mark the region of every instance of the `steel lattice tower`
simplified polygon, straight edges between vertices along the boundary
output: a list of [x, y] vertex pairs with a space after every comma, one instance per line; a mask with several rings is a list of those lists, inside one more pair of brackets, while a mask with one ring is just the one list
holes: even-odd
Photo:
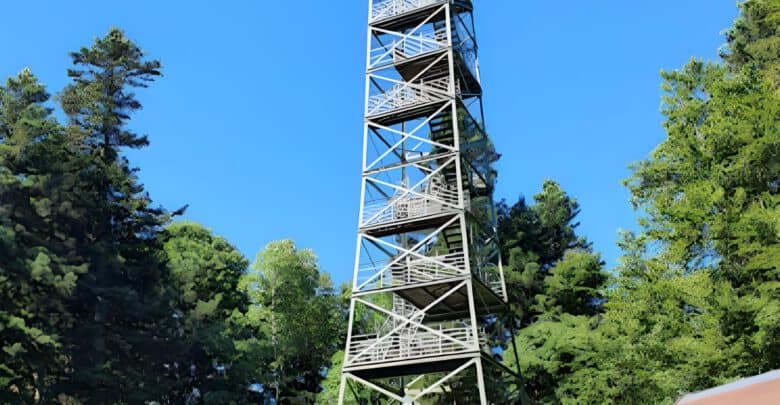
[[361, 200], [348, 333], [338, 403], [380, 402], [385, 403], [507, 403], [524, 395], [518, 370], [504, 366], [504, 351], [514, 344], [508, 312], [492, 194], [496, 175], [491, 165], [498, 157], [484, 129], [481, 88], [471, 0], [369, 0], [366, 94]]

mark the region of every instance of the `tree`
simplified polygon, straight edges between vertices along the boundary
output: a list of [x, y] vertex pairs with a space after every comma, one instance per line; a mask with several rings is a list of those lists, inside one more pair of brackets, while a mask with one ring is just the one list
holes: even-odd
[[727, 281], [732, 291], [729, 304], [721, 319], [721, 327], [733, 344], [741, 346], [757, 361], [738, 372], [743, 375], [751, 375], [780, 366], [780, 286], [780, 196], [778, 190], [780, 177], [780, 101], [770, 78], [780, 55], [763, 52], [778, 43], [778, 1], [754, 0], [741, 5], [743, 13], [727, 36], [729, 41], [725, 64], [709, 64], [693, 61], [679, 71], [664, 73], [664, 109], [667, 137], [653, 152], [650, 158], [633, 166], [634, 175], [627, 181], [635, 206], [648, 213], [642, 221], [649, 242], [658, 245], [661, 257], [672, 267], [688, 273], [707, 271], [718, 281]]
[[316, 395], [316, 404], [332, 404], [338, 402], [338, 395], [340, 387], [341, 378], [344, 356], [344, 351], [340, 350], [332, 356], [329, 362], [329, 367], [326, 376], [321, 383], [322, 387], [322, 391]]
[[724, 301], [730, 293], [727, 283], [714, 280], [708, 272], [687, 273], [680, 269], [670, 268], [663, 257], [648, 257], [646, 240], [626, 232], [620, 246], [626, 251], [619, 268], [621, 275], [609, 293], [605, 313], [593, 334], [594, 344], [587, 357], [588, 363], [577, 369], [559, 391], [560, 397], [569, 400], [590, 401], [597, 400], [606, 403], [672, 403], [683, 394], [724, 383], [737, 374], [747, 359], [741, 356], [743, 349], [730, 343], [720, 326]]
[[137, 180], [136, 173], [122, 153], [123, 148], [139, 148], [148, 144], [147, 136], [140, 136], [126, 128], [131, 115], [142, 107], [130, 89], [145, 86], [159, 75], [160, 61], [145, 59], [144, 53], [118, 29], [112, 29], [105, 37], [96, 39], [92, 46], [71, 54], [75, 67], [67, 72], [73, 81], [62, 93], [60, 100], [69, 121], [68, 130], [69, 141], [89, 160], [78, 174], [91, 180], [82, 195], [89, 212], [78, 230], [78, 243], [72, 248], [83, 258], [89, 270], [79, 279], [68, 308], [74, 319], [67, 338], [73, 372], [59, 388], [71, 396], [94, 402], [121, 401], [133, 402], [161, 398], [170, 391], [165, 379], [166, 365], [172, 364], [174, 321], [169, 303], [171, 292], [166, 277], [163, 249], [158, 234], [171, 215], [160, 209], [151, 207], [151, 200]]
[[740, 3], [740, 16], [726, 35], [728, 46], [721, 54], [724, 59], [731, 66], [738, 69], [748, 65], [763, 71], [771, 87], [777, 90], [780, 85], [780, 43], [780, 0], [754, 0]]
[[61, 379], [67, 360], [61, 337], [72, 321], [64, 302], [72, 293], [79, 278], [86, 270], [79, 255], [71, 249], [76, 240], [70, 228], [84, 213], [79, 194], [85, 184], [71, 170], [79, 165], [79, 159], [72, 157], [62, 130], [51, 114], [51, 109], [45, 106], [50, 96], [28, 68], [15, 77], [10, 79], [0, 89], [0, 295], [0, 387], [0, 400], [4, 402], [30, 401], [35, 398], [50, 399], [49, 387]]
[[577, 201], [566, 194], [558, 184], [552, 181], [545, 181], [542, 192], [534, 196], [534, 205], [528, 205], [522, 198], [509, 209], [503, 202], [499, 206], [499, 236], [502, 244], [509, 301], [517, 318], [521, 321], [522, 328], [517, 334], [515, 344], [509, 346], [503, 357], [514, 367], [516, 346], [519, 351], [519, 361], [527, 393], [536, 403], [555, 403], [558, 389], [583, 362], [592, 342], [591, 333], [599, 322], [593, 317], [602, 312], [604, 300], [603, 290], [608, 278], [603, 269], [604, 264], [598, 255], [593, 253], [590, 244], [576, 233], [576, 217], [581, 210]]
[[157, 76], [161, 76], [161, 64], [159, 60], [147, 60], [143, 51], [120, 30], [113, 27], [105, 37], [96, 39], [90, 48], [84, 47], [70, 55], [76, 68], [68, 69], [68, 75], [75, 82], [64, 88], [60, 101], [72, 127], [77, 127], [83, 136], [82, 145], [89, 151], [100, 155], [108, 162], [117, 161], [122, 147], [139, 148], [149, 145], [148, 137], [136, 134], [126, 127], [133, 113], [142, 107], [130, 88], [146, 88]]
[[175, 297], [174, 308], [178, 325], [178, 333], [182, 346], [178, 360], [177, 394], [182, 398], [192, 397], [197, 391], [207, 403], [218, 400], [245, 402], [250, 401], [248, 387], [260, 366], [237, 349], [237, 344], [251, 337], [251, 331], [244, 325], [243, 316], [248, 309], [248, 297], [239, 288], [239, 281], [249, 264], [242, 254], [225, 239], [214, 235], [211, 231], [198, 224], [190, 222], [182, 222], [169, 225], [162, 236]]
[[576, 235], [575, 230], [578, 225], [575, 219], [580, 210], [579, 205], [576, 200], [568, 196], [556, 182], [548, 180], [544, 182], [542, 192], [534, 196], [535, 205], [528, 205], [522, 196], [511, 208], [503, 202], [498, 204], [498, 231], [501, 244], [505, 276], [509, 298], [516, 316], [523, 326], [532, 323], [539, 314], [535, 309], [534, 298], [545, 292], [544, 281], [550, 270], [571, 249], [590, 249], [589, 243]]
[[603, 288], [608, 279], [607, 275], [603, 270], [604, 263], [598, 255], [584, 250], [570, 250], [565, 253], [563, 258], [556, 263], [544, 280], [544, 292], [535, 298], [537, 311], [543, 314], [597, 315], [600, 311], [603, 303]]
[[[586, 336], [566, 343], [585, 342], [588, 349], [561, 363], [556, 350], [547, 350], [538, 362], [552, 376], [563, 364], [574, 365], [557, 384], [549, 402], [652, 403], [671, 403], [683, 393], [704, 389], [780, 366], [778, 347], [779, 301], [778, 208], [780, 113], [776, 87], [777, 47], [780, 4], [774, 0], [752, 0], [741, 4], [742, 14], [727, 35], [729, 42], [722, 65], [693, 61], [678, 71], [663, 73], [665, 128], [668, 136], [646, 160], [633, 165], [633, 175], [625, 182], [632, 194], [634, 206], [647, 214], [639, 220], [644, 230], [638, 235], [626, 233], [620, 244], [624, 253], [613, 288], [608, 289], [604, 312]], [[560, 331], [547, 334], [547, 339], [559, 341]], [[527, 342], [534, 349], [538, 339]]]
[[263, 385], [270, 391], [277, 402], [308, 403], [314, 401], [314, 394], [318, 392], [323, 370], [338, 347], [342, 329], [341, 298], [334, 292], [329, 276], [320, 273], [314, 253], [310, 250], [298, 250], [292, 241], [285, 240], [270, 243], [259, 253], [251, 271], [242, 277], [241, 287], [249, 296], [252, 304], [247, 315], [249, 324], [256, 328], [256, 333], [261, 337], [264, 359], [269, 370], [267, 375], [263, 376]]

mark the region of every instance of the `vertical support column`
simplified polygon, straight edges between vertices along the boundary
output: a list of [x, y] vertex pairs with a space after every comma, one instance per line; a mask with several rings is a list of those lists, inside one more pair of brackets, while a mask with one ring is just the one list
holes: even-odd
[[477, 381], [479, 394], [480, 398], [480, 404], [484, 405], [488, 405], [485, 383], [482, 361], [483, 360], [479, 359], [475, 362], [476, 367]]
[[[359, 230], [355, 248], [354, 267], [348, 319], [348, 324], [346, 345], [342, 362], [342, 368], [346, 365], [349, 360], [353, 330], [355, 303], [355, 299], [354, 295], [358, 286], [359, 267], [362, 236]], [[370, 127], [368, 121], [364, 120], [363, 127], [362, 161], [361, 170], [361, 188], [359, 206], [358, 224], [361, 225], [364, 217], [364, 209], [366, 189], [366, 180], [368, 141]], [[339, 388], [338, 401], [338, 405], [343, 405], [344, 401], [344, 396], [347, 383], [347, 374], [342, 372]], [[370, 62], [372, 30], [369, 23], [366, 35], [366, 53], [365, 66], [369, 66]], [[368, 112], [370, 89], [370, 75], [367, 74], [365, 79], [364, 100], [364, 115]], [[369, 20], [371, 19], [373, 7], [373, 0], [367, 0], [368, 15]]]
[[342, 373], [340, 382], [338, 398], [338, 405], [343, 405], [344, 403], [344, 399], [345, 391], [347, 383], [347, 374], [343, 373]]
[[[458, 182], [456, 186], [457, 188], [459, 200], [458, 205], [459, 209], [466, 209], [466, 200], [465, 191], [463, 188], [463, 182], [462, 163], [460, 145], [460, 134], [457, 98], [458, 100], [455, 71], [454, 45], [452, 35], [453, 26], [452, 23], [452, 15], [451, 4], [447, 2], [445, 10], [448, 49], [449, 89], [449, 94], [452, 99], [451, 112], [451, 119], [453, 135], [453, 145], [456, 152], [456, 174]], [[466, 244], [466, 234], [464, 233], [463, 238], [465, 247]]]
[[347, 339], [345, 351], [342, 363], [342, 366], [348, 362], [349, 358], [350, 348], [351, 350], [352, 329], [354, 320], [355, 298], [351, 296], [350, 301], [350, 305], [348, 319], [348, 326]]
[[474, 294], [473, 284], [473, 280], [469, 279], [466, 284], [468, 296], [469, 312], [472, 334], [475, 340], [474, 344], [474, 348], [478, 351], [481, 349], [479, 339], [479, 331], [477, 325], [476, 306]]
[[[500, 248], [500, 244], [498, 247], [498, 266], [502, 291], [502, 297], [505, 303], [508, 302], [508, 296], [503, 268], [503, 262], [501, 253]], [[491, 198], [491, 205], [493, 202]], [[497, 230], [494, 231], [497, 233]], [[498, 241], [497, 235], [496, 238]], [[501, 242], [496, 242], [499, 243]]]

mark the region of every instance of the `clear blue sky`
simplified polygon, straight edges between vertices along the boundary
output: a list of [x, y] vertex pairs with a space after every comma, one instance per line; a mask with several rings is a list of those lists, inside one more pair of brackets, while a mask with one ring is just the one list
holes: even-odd
[[[172, 209], [189, 204], [186, 218], [201, 222], [231, 241], [250, 258], [271, 239], [293, 238], [300, 247], [315, 248], [324, 268], [339, 282], [351, 278], [358, 210], [367, 6], [365, 0], [299, 1], [24, 1], [3, 2], [0, 34], [0, 75], [9, 76], [28, 66], [56, 93], [67, 83], [68, 52], [88, 44], [114, 25], [124, 29], [150, 56], [162, 59], [165, 77], [138, 95], [146, 108], [134, 117], [133, 128], [150, 135], [152, 146], [130, 157], [141, 170], [141, 177], [156, 202]], [[559, 181], [582, 205], [580, 232], [591, 239], [611, 267], [620, 253], [615, 245], [618, 228], [633, 229], [637, 220], [620, 181], [628, 175], [627, 164], [645, 157], [662, 138], [659, 70], [679, 68], [693, 56], [714, 60], [724, 37], [719, 33], [730, 25], [737, 13], [735, 0], [574, 1], [476, 0], [476, 18], [488, 129], [503, 157], [498, 166], [500, 176], [497, 197], [514, 201], [521, 194], [533, 196], [547, 177]]]

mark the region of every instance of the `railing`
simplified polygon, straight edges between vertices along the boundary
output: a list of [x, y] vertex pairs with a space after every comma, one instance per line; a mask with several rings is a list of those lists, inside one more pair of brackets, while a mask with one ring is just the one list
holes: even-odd
[[389, 43], [372, 49], [370, 56], [369, 69], [375, 68], [393, 63], [398, 63], [417, 56], [445, 48], [448, 44], [448, 39], [446, 29], [439, 29], [424, 31], [404, 36]]
[[500, 254], [494, 238], [487, 238], [481, 237], [482, 233], [476, 232], [473, 236], [470, 253], [472, 271], [478, 279], [500, 297], [505, 298], [503, 285], [501, 277], [501, 273], [496, 261]]
[[398, 286], [429, 282], [453, 277], [464, 274], [466, 270], [465, 255], [461, 252], [455, 252], [445, 255], [429, 257], [424, 259], [411, 255], [407, 255], [397, 260], [391, 259], [371, 263], [359, 268], [357, 278], [358, 290], [363, 291]]
[[497, 268], [484, 268], [476, 270], [477, 277], [489, 288], [496, 294], [500, 297], [507, 299], [504, 296], [503, 285], [501, 281], [501, 277]]
[[432, 215], [441, 213], [448, 209], [458, 206], [458, 194], [456, 190], [450, 190], [434, 182], [429, 183], [425, 182], [412, 189], [414, 193], [410, 192], [400, 196], [365, 202], [363, 209], [363, 215], [360, 226], [370, 226]]
[[437, 3], [443, 2], [443, 0], [378, 0], [373, 3], [370, 20], [372, 22], [399, 15], [424, 7]]
[[366, 116], [372, 116], [381, 114], [395, 110], [417, 105], [421, 105], [433, 102], [446, 100], [448, 97], [450, 80], [446, 77], [426, 82], [412, 83], [407, 83], [399, 82], [389, 89], [375, 95], [369, 97]]
[[466, 67], [477, 82], [480, 83], [480, 78], [479, 65], [475, 50], [471, 48], [462, 47], [459, 51], [460, 54]]
[[380, 336], [376, 334], [360, 335], [353, 336], [350, 342], [350, 350], [348, 354], [348, 365], [355, 365], [385, 361], [409, 359], [437, 355], [452, 354], [473, 350], [487, 342], [483, 331], [479, 331], [479, 337], [474, 336], [472, 328], [468, 325], [460, 326], [449, 324], [440, 324], [438, 325], [426, 325], [437, 333], [412, 326], [397, 331], [391, 335]]

